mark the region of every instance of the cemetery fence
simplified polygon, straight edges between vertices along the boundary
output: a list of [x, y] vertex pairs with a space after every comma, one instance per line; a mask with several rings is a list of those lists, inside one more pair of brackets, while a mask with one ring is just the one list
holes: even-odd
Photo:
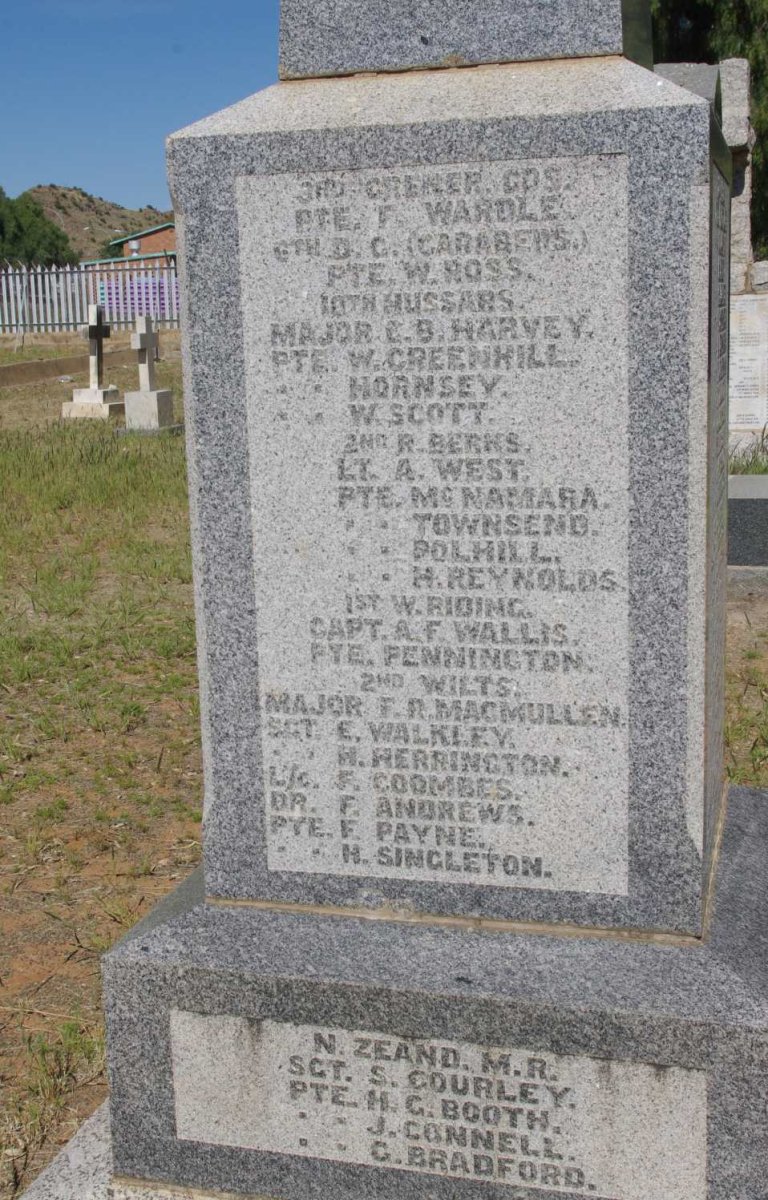
[[88, 305], [99, 304], [107, 321], [117, 328], [131, 328], [138, 317], [150, 316], [156, 327], [175, 328], [179, 326], [180, 308], [176, 262], [158, 259], [156, 263], [135, 264], [128, 260], [105, 264], [53, 267], [0, 266], [0, 334], [72, 332], [88, 321]]

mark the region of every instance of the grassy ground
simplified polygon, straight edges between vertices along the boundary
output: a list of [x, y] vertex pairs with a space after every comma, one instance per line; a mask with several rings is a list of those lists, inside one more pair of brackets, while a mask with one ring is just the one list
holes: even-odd
[[[88, 344], [78, 332], [74, 331], [66, 333], [28, 334], [22, 339], [10, 334], [0, 334], [0, 366], [33, 360], [44, 360], [88, 354]], [[179, 357], [180, 335], [178, 329], [163, 329], [159, 331], [160, 344], [165, 357]], [[132, 330], [125, 327], [115, 327], [105, 345], [106, 352], [129, 349]], [[108, 378], [106, 382], [115, 382]]]
[[[50, 380], [4, 388], [0, 387], [0, 434], [25, 430], [30, 431], [43, 430], [59, 422], [62, 402], [72, 399], [73, 388], [88, 386], [88, 377], [86, 372], [72, 377], [70, 382], [62, 383], [57, 380]], [[157, 363], [158, 388], [172, 388], [176, 397], [176, 418], [182, 420], [181, 391], [181, 366], [178, 360]], [[106, 382], [115, 384], [123, 392], [137, 386], [137, 375], [135, 366], [110, 367]]]
[[[121, 437], [99, 423], [62, 427], [57, 417], [73, 386], [50, 382], [0, 391], [0, 768], [0, 1198], [13, 1200], [106, 1094], [98, 964], [100, 955], [190, 869], [200, 856], [201, 781], [184, 454], [182, 439]], [[768, 788], [768, 574], [744, 572], [732, 580], [728, 619], [728, 773], [737, 782]], [[162, 363], [159, 381], [180, 393], [179, 364]], [[127, 370], [109, 381], [122, 386], [136, 377]]]
[[88, 352], [83, 340], [77, 342], [67, 339], [67, 346], [38, 346], [26, 344], [15, 347], [13, 343], [8, 343], [4, 340], [0, 342], [0, 366], [33, 360], [52, 359], [68, 355], [72, 356]]
[[[0, 366], [24, 361], [48, 359], [85, 354], [88, 350], [88, 345], [76, 331], [63, 334], [28, 334], [22, 339], [6, 334], [0, 335]], [[125, 349], [130, 343], [130, 333], [116, 330], [114, 336], [107, 344], [107, 349]]]
[[[98, 965], [99, 955], [199, 860], [201, 785], [184, 449], [180, 437], [120, 437], [100, 423], [51, 424], [69, 388], [48, 384], [0, 390], [0, 767], [0, 1197], [14, 1197], [79, 1120], [96, 1106], [105, 1093]], [[163, 383], [178, 385], [178, 366], [162, 364]]]
[[6, 334], [0, 335], [0, 366], [23, 361], [65, 357], [87, 352], [87, 342], [74, 330], [70, 333], [52, 335], [28, 334], [23, 338]]
[[728, 621], [726, 768], [732, 782], [752, 787], [768, 788], [768, 572], [745, 569], [731, 569], [729, 583]]
[[753, 439], [746, 440], [732, 451], [729, 458], [729, 474], [768, 474], [768, 427], [762, 430], [760, 434]]

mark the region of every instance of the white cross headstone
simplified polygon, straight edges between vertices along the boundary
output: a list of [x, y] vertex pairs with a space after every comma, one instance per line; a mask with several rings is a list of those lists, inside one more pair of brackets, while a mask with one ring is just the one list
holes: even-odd
[[97, 304], [90, 304], [88, 310], [88, 324], [80, 327], [81, 336], [89, 342], [89, 388], [74, 389], [72, 402], [63, 403], [61, 415], [65, 418], [88, 418], [107, 419], [124, 411], [117, 388], [111, 385], [105, 388], [103, 381], [104, 373], [104, 341], [111, 337], [111, 327], [104, 319], [102, 307]]
[[100, 305], [95, 304], [89, 306], [88, 325], [81, 327], [81, 335], [89, 341], [89, 358], [90, 390], [95, 391], [103, 387], [103, 342], [111, 337], [111, 326], [104, 322], [102, 309]]
[[131, 338], [131, 349], [138, 351], [140, 391], [145, 392], [154, 391], [156, 386], [155, 373], [155, 358], [157, 346], [157, 335], [153, 328], [152, 318], [147, 316], [137, 318], [135, 330]]
[[171, 390], [158, 390], [156, 386], [155, 361], [157, 346], [157, 335], [153, 328], [152, 318], [148, 316], [138, 317], [131, 339], [131, 348], [138, 352], [139, 380], [139, 391], [127, 393], [125, 397], [126, 425], [127, 430], [150, 431], [173, 426], [173, 399]]

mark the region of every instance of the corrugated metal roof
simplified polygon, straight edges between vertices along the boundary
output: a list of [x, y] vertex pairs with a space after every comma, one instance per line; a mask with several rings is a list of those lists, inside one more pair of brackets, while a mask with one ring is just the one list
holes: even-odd
[[175, 228], [175, 222], [171, 221], [144, 230], [139, 232], [133, 233], [124, 237], [111, 240], [108, 245], [120, 245], [132, 240], [136, 240], [162, 230], [171, 228]]
[[127, 257], [105, 258], [93, 260], [85, 260], [80, 263], [81, 266], [86, 266], [108, 264], [108, 263], [125, 265], [134, 262], [160, 258], [176, 257], [178, 251], [174, 250], [167, 250], [158, 252], [133, 255]]

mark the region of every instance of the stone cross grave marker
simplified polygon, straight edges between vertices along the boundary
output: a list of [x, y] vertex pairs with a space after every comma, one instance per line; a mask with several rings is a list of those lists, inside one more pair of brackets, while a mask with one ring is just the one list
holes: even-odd
[[119, 400], [119, 390], [112, 385], [104, 387], [104, 341], [111, 337], [111, 326], [104, 321], [102, 306], [93, 303], [88, 309], [88, 324], [80, 328], [81, 335], [89, 344], [89, 387], [85, 389], [75, 389], [73, 393], [73, 401], [63, 403], [62, 414], [64, 418], [88, 418], [105, 419], [123, 412], [123, 404]]
[[100, 305], [90, 305], [89, 310], [89, 324], [81, 328], [81, 334], [89, 343], [89, 350], [90, 388], [94, 392], [103, 387], [104, 345], [104, 341], [111, 337], [111, 326], [104, 321], [102, 309]]
[[147, 392], [155, 390], [155, 362], [158, 345], [157, 335], [153, 328], [152, 318], [147, 316], [137, 318], [135, 329], [131, 336], [131, 349], [138, 351], [139, 376], [140, 390]]
[[649, 30], [648, 5], [613, 0], [285, 1], [282, 36], [283, 82], [172, 137], [170, 179], [186, 257], [184, 351], [205, 762], [205, 895], [186, 890], [107, 957], [105, 968], [116, 1199], [164, 1195], [163, 1188], [296, 1200], [318, 1197], [441, 1200], [593, 1196], [597, 1200], [758, 1200], [768, 1160], [768, 990], [765, 945], [768, 807], [737, 792], [724, 819], [723, 738], [730, 161], [708, 101], [632, 62], [629, 30]]
[[156, 388], [155, 364], [158, 339], [150, 316], [137, 317], [135, 329], [131, 336], [131, 349], [138, 351], [139, 379], [139, 391], [125, 393], [126, 429], [138, 431], [151, 431], [171, 427], [173, 423], [173, 396], [170, 390]]

